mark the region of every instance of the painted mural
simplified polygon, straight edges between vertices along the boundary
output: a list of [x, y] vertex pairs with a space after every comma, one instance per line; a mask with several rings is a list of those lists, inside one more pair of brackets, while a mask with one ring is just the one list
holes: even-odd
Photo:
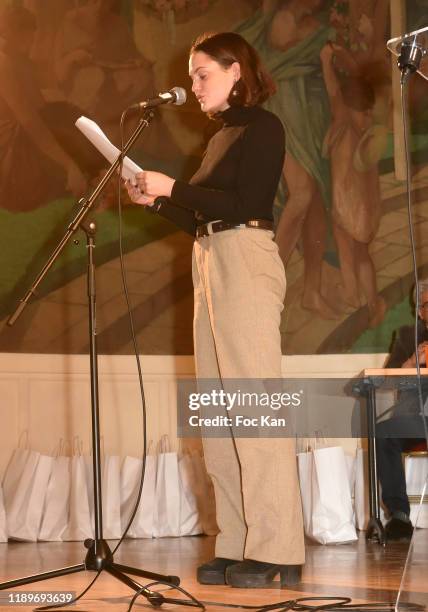
[[[0, 229], [2, 249], [0, 273], [0, 350], [13, 352], [80, 353], [88, 350], [86, 291], [86, 247], [83, 233], [68, 245], [18, 321], [10, 328], [5, 322], [64, 233], [80, 199], [93, 190], [108, 168], [104, 160], [73, 125], [81, 114], [95, 120], [115, 144], [120, 145], [119, 119], [124, 108], [177, 85], [186, 88], [190, 96], [185, 106], [161, 108], [132, 151], [131, 157], [144, 168], [160, 170], [184, 179], [192, 175], [209, 137], [219, 126], [203, 116], [191, 94], [187, 66], [187, 51], [193, 39], [203, 31], [236, 30], [255, 46], [277, 83], [277, 93], [265, 104], [279, 116], [285, 127], [287, 155], [275, 204], [276, 238], [287, 273], [287, 297], [281, 326], [284, 354], [295, 354], [388, 351], [392, 330], [413, 318], [408, 295], [412, 282], [412, 264], [408, 236], [398, 72], [384, 44], [391, 35], [428, 24], [428, 1], [362, 0], [105, 0], [0, 0]], [[128, 284], [140, 349], [143, 354], [192, 354], [192, 326], [193, 306], [190, 263], [192, 238], [165, 221], [129, 204], [123, 192], [122, 244]], [[119, 260], [118, 185], [111, 180], [91, 215], [97, 226], [96, 243], [99, 350], [105, 353], [130, 353], [132, 349]], [[421, 275], [428, 275], [428, 129], [427, 82], [415, 76], [409, 91], [412, 139], [414, 217], [418, 267]], [[137, 117], [126, 124], [125, 137], [134, 129]], [[404, 10], [390, 10], [392, 1]]]

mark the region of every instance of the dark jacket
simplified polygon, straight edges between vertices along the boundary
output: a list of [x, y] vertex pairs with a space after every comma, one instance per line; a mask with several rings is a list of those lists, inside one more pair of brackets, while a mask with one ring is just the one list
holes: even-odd
[[[387, 368], [400, 368], [415, 352], [415, 329], [413, 325], [399, 327], [397, 332], [390, 356], [385, 366]], [[407, 382], [405, 379], [400, 379], [400, 387], [397, 394], [397, 400], [392, 409], [392, 416], [416, 415], [420, 413], [418, 394], [415, 377], [411, 377]], [[418, 344], [428, 340], [428, 330], [423, 321], [419, 320], [417, 330]], [[427, 377], [422, 377], [422, 391], [423, 401], [425, 402], [428, 396], [428, 381]]]

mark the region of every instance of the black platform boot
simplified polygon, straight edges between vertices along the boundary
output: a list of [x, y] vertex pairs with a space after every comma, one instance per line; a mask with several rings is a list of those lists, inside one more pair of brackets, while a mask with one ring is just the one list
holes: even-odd
[[225, 558], [216, 558], [202, 565], [197, 568], [197, 581], [201, 584], [222, 585], [226, 584], [225, 573], [228, 568], [235, 564], [239, 563], [239, 561]]
[[258, 588], [270, 586], [277, 574], [280, 574], [281, 587], [294, 586], [300, 582], [302, 570], [302, 565], [283, 565], [251, 560], [245, 560], [242, 562], [236, 563], [226, 569], [226, 582], [231, 586], [241, 588]]

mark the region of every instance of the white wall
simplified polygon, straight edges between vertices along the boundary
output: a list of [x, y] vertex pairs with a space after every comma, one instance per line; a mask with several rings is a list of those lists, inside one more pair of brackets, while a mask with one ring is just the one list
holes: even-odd
[[[77, 435], [82, 440], [84, 454], [91, 451], [91, 424], [89, 370], [89, 357], [77, 355], [0, 354], [0, 475], [3, 474], [12, 451], [18, 444], [23, 432], [28, 431], [30, 446], [36, 450], [51, 454], [61, 438], [71, 440]], [[135, 358], [128, 356], [99, 356], [100, 417], [104, 448], [107, 453], [139, 456], [142, 448], [142, 427], [141, 404]], [[147, 437], [156, 443], [162, 434], [168, 434], [176, 448], [176, 379], [193, 376], [194, 372], [193, 357], [145, 356], [141, 358], [147, 404], [148, 424]], [[386, 355], [338, 355], [316, 356], [284, 356], [283, 371], [287, 377], [354, 377], [365, 368], [382, 367]], [[349, 453], [355, 448], [357, 440], [342, 440]]]

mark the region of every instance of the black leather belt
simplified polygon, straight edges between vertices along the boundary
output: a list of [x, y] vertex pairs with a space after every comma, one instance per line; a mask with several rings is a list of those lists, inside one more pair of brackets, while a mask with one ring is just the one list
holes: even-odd
[[196, 238], [199, 238], [211, 235], [218, 232], [232, 229], [249, 228], [253, 228], [273, 231], [273, 222], [261, 219], [253, 219], [241, 224], [234, 224], [225, 222], [220, 220], [201, 225], [196, 228]]

